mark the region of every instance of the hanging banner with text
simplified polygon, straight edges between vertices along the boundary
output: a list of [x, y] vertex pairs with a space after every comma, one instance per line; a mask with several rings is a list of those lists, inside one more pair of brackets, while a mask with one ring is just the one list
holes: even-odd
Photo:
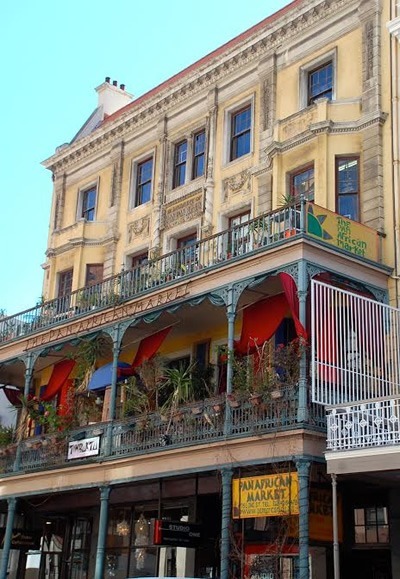
[[239, 519], [257, 517], [267, 517], [293, 515], [299, 514], [298, 491], [298, 480], [297, 473], [280, 473], [277, 474], [242, 478], [233, 480], [232, 485], [233, 518]]
[[311, 203], [306, 203], [307, 215], [306, 228], [307, 234], [319, 239], [325, 243], [347, 251], [355, 255], [366, 258], [373, 261], [378, 261], [378, 236], [377, 231], [352, 220]]

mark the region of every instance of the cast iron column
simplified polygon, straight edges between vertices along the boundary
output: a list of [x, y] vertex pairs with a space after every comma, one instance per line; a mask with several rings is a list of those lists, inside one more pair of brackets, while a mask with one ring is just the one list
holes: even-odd
[[110, 392], [110, 397], [108, 415], [108, 421], [106, 442], [105, 455], [108, 456], [111, 454], [112, 440], [113, 420], [115, 419], [116, 409], [117, 388], [118, 370], [118, 364], [121, 342], [120, 333], [121, 335], [120, 327], [118, 324], [111, 333], [113, 341], [113, 355], [112, 370]]
[[232, 476], [233, 474], [232, 469], [222, 469], [222, 505], [221, 528], [221, 538], [220, 561], [220, 579], [229, 579], [230, 541], [231, 515], [232, 491], [231, 489], [232, 485]]
[[299, 493], [298, 497], [299, 501], [299, 579], [309, 579], [309, 474], [310, 462], [302, 457], [296, 461], [296, 465], [298, 473], [299, 487]]
[[333, 512], [332, 510], [333, 520], [333, 550], [334, 572], [334, 579], [340, 579], [340, 566], [339, 549], [338, 526], [338, 520], [337, 497], [337, 481], [336, 474], [331, 474], [332, 486], [332, 504]]
[[[33, 371], [34, 360], [32, 355], [28, 353], [26, 360], [25, 376], [24, 389], [24, 398], [27, 402], [28, 399], [31, 383]], [[22, 434], [21, 434], [18, 441], [13, 469], [14, 473], [18, 471], [20, 467], [22, 450]], [[24, 420], [26, 420], [26, 413], [23, 411], [20, 416], [19, 421], [21, 427]]]
[[110, 490], [109, 485], [104, 487], [100, 487], [100, 510], [99, 521], [98, 536], [96, 556], [96, 562], [94, 579], [103, 579], [104, 575], [106, 542], [108, 521], [108, 505]]
[[[298, 422], [305, 422], [308, 418], [308, 398], [307, 375], [307, 353], [304, 348], [299, 363], [299, 382], [298, 386], [299, 390], [298, 397], [298, 405], [297, 418]], [[306, 311], [307, 289], [307, 275], [306, 262], [302, 259], [298, 265], [298, 286], [299, 312], [299, 319], [304, 328], [306, 326]]]
[[11, 545], [16, 505], [16, 497], [8, 498], [8, 510], [6, 527], [3, 546], [2, 551], [2, 555], [0, 569], [0, 579], [6, 579], [7, 575], [7, 570]]

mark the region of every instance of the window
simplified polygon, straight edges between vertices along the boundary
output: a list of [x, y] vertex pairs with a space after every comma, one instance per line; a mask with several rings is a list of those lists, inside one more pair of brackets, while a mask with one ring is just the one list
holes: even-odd
[[177, 249], [180, 250], [178, 256], [178, 263], [179, 267], [184, 273], [188, 273], [197, 269], [198, 261], [198, 251], [197, 236], [195, 232], [189, 235], [184, 237], [177, 240]]
[[80, 217], [88, 221], [94, 221], [95, 217], [96, 198], [97, 192], [97, 186], [93, 186], [81, 192], [81, 213]]
[[358, 508], [354, 509], [354, 529], [355, 543], [360, 545], [363, 544], [389, 544], [389, 529], [387, 509], [386, 507], [374, 507]]
[[335, 76], [337, 56], [337, 50], [335, 49], [314, 59], [303, 66], [299, 69], [300, 79], [299, 77], [300, 85], [300, 108], [304, 108], [310, 106], [319, 98], [326, 98], [330, 100], [334, 100], [336, 91], [336, 80]]
[[292, 199], [297, 201], [302, 198], [308, 201], [314, 201], [314, 167], [313, 165], [292, 173], [291, 172], [290, 179], [290, 195]]
[[71, 294], [72, 290], [73, 268], [59, 273], [58, 293], [58, 297], [60, 298]]
[[173, 188], [179, 187], [185, 183], [186, 175], [187, 149], [187, 141], [185, 140], [175, 145], [174, 160], [174, 167]]
[[85, 286], [90, 286], [98, 284], [103, 281], [103, 264], [86, 264], [86, 273]]
[[228, 244], [228, 257], [239, 255], [245, 253], [249, 242], [249, 229], [248, 222], [250, 218], [250, 213], [248, 210], [247, 212], [240, 214], [229, 219], [229, 230], [230, 232]]
[[195, 134], [193, 140], [193, 179], [204, 175], [205, 165], [205, 132], [204, 130]]
[[359, 222], [359, 157], [342, 157], [336, 159], [336, 185], [337, 207], [337, 211], [340, 215]]
[[137, 164], [136, 177], [135, 200], [135, 205], [136, 207], [145, 203], [149, 202], [151, 198], [152, 186], [153, 162], [153, 157]]
[[230, 153], [230, 161], [234, 160], [249, 153], [251, 149], [251, 105], [247, 105], [246, 107], [231, 114]]
[[131, 268], [139, 267], [139, 266], [148, 264], [148, 252], [133, 256], [132, 255], [131, 262]]
[[308, 105], [313, 104], [318, 98], [327, 98], [332, 101], [333, 95], [333, 62], [329, 61], [318, 67], [308, 72]]

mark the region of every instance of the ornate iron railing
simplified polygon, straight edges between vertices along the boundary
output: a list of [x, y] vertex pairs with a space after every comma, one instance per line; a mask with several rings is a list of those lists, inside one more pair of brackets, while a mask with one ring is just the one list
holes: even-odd
[[382, 400], [371, 401], [330, 409], [327, 414], [327, 429], [328, 433], [327, 444], [328, 450], [337, 451], [400, 444], [400, 397], [395, 397]]
[[[64, 437], [46, 436], [26, 439], [21, 444], [19, 457], [16, 461], [17, 451], [16, 445], [0, 452], [0, 476], [59, 468], [145, 454], [175, 448], [182, 448], [239, 437], [265, 434], [281, 430], [305, 427], [319, 430], [324, 427], [322, 416], [317, 406], [309, 405], [309, 417], [306, 424], [298, 422], [297, 410], [298, 406], [298, 397], [296, 388], [282, 390], [279, 398], [258, 401], [256, 405], [247, 398], [239, 398], [234, 406], [226, 406], [224, 397], [205, 400], [177, 409], [164, 415], [155, 413], [114, 422], [93, 424], [76, 429]], [[73, 452], [75, 448], [86, 444], [87, 440], [98, 440], [98, 451], [95, 455], [76, 458], [80, 453]]]
[[92, 311], [112, 307], [159, 287], [200, 273], [211, 268], [223, 267], [228, 260], [239, 259], [262, 248], [274, 246], [288, 238], [298, 234], [304, 230], [304, 212], [299, 205], [291, 205], [260, 216], [250, 221], [204, 239], [197, 241], [190, 245], [159, 257], [149, 258], [148, 262], [124, 271], [97, 284], [84, 287], [64, 296], [39, 304], [34, 307], [17, 314], [0, 318], [0, 343], [12, 340], [64, 322], [77, 316], [86, 315]]

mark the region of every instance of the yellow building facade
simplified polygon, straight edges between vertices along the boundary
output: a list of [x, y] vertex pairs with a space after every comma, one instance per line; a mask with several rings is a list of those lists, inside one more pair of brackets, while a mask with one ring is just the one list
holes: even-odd
[[[42, 164], [53, 173], [53, 197], [46, 260], [44, 265], [43, 301], [28, 311], [0, 320], [0, 378], [9, 399], [19, 409], [18, 431], [0, 453], [0, 498], [4, 533], [0, 577], [51, 577], [58, 579], [179, 575], [227, 579], [228, 576], [336, 579], [362, 571], [362, 576], [392, 578], [399, 564], [396, 549], [390, 547], [387, 512], [396, 513], [395, 478], [386, 484], [383, 475], [368, 487], [362, 475], [339, 481], [339, 498], [324, 461], [327, 442], [325, 405], [315, 396], [315, 373], [323, 373], [327, 391], [337, 385], [331, 373], [340, 366], [330, 342], [340, 342], [345, 365], [350, 362], [350, 329], [331, 324], [331, 316], [353, 298], [337, 298], [335, 305], [314, 301], [314, 283], [381, 304], [398, 305], [396, 238], [399, 215], [393, 185], [391, 42], [386, 26], [392, 17], [388, 3], [378, 0], [297, 0], [137, 99], [109, 77], [97, 88], [98, 106], [70, 143], [61, 146]], [[313, 328], [323, 326], [330, 338], [316, 345]], [[391, 543], [397, 544], [395, 524], [390, 529]], [[368, 350], [359, 335], [355, 337], [359, 349]], [[18, 545], [15, 535], [25, 533], [25, 543]], [[241, 503], [240, 489], [246, 492], [246, 508]]]

